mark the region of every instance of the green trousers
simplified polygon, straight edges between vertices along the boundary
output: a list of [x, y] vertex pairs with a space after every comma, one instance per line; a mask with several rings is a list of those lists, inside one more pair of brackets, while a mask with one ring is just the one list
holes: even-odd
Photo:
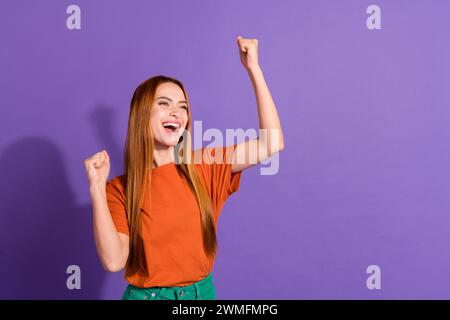
[[211, 272], [206, 278], [187, 286], [157, 287], [140, 288], [129, 284], [123, 294], [122, 300], [216, 300], [216, 293]]

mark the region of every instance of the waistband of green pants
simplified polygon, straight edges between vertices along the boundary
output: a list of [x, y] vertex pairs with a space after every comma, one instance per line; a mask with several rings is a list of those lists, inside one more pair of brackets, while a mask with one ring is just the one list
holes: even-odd
[[143, 288], [136, 287], [130, 284], [128, 286], [133, 290], [138, 291], [142, 293], [150, 294], [154, 292], [160, 292], [163, 288], [167, 294], [167, 292], [172, 292], [174, 295], [182, 297], [185, 293], [192, 293], [199, 294], [209, 289], [213, 286], [213, 281], [212, 274], [211, 272], [208, 276], [190, 285], [186, 286], [180, 286], [158, 287], [159, 286]]

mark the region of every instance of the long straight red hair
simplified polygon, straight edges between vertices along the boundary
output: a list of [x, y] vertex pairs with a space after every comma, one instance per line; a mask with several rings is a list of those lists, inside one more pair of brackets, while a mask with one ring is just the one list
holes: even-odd
[[124, 155], [124, 171], [126, 183], [125, 200], [126, 210], [130, 234], [129, 249], [129, 255], [125, 267], [125, 277], [138, 273], [145, 276], [149, 276], [142, 236], [142, 213], [141, 208], [143, 200], [143, 195], [150, 191], [154, 144], [153, 136], [150, 125], [150, 115], [157, 88], [162, 83], [171, 82], [179, 86], [183, 91], [188, 108], [188, 119], [185, 131], [176, 147], [179, 164], [175, 165], [180, 176], [184, 177], [195, 196], [199, 207], [204, 251], [209, 256], [215, 256], [217, 248], [217, 241], [214, 220], [212, 213], [211, 200], [195, 169], [195, 166], [191, 160], [192, 154], [191, 133], [191, 117], [190, 106], [187, 93], [182, 83], [175, 78], [159, 75], [145, 80], [136, 88], [131, 101]]

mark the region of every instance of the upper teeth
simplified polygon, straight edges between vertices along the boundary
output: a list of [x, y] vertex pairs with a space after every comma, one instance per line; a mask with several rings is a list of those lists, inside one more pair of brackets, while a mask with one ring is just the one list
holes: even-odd
[[163, 123], [164, 128], [165, 127], [169, 126], [180, 127], [180, 124], [176, 123], [168, 122], [164, 122], [166, 123]]

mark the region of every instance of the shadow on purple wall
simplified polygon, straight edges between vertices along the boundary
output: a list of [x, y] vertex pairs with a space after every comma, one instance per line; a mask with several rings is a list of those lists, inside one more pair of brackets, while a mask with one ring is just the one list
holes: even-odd
[[[66, 169], [60, 152], [54, 144], [45, 139], [30, 137], [17, 141], [6, 148], [0, 158], [0, 168], [1, 178], [0, 187], [1, 193], [0, 212], [2, 221], [0, 225], [0, 274], [3, 283], [0, 287], [0, 299], [100, 299], [101, 289], [106, 274], [100, 264], [96, 252], [92, 229], [92, 216], [90, 204], [85, 206], [77, 206], [66, 173]], [[66, 272], [68, 265], [78, 265], [81, 269], [81, 289], [68, 290], [66, 286], [66, 279], [70, 276]]]
[[[93, 110], [89, 116], [94, 131], [97, 136], [97, 141], [101, 141], [101, 147], [97, 150], [92, 150], [92, 154], [103, 150], [101, 149], [106, 149], [111, 159], [111, 166], [109, 179], [113, 177], [113, 175], [120, 175], [124, 173], [123, 162], [123, 156], [124, 152], [123, 147], [120, 147], [118, 142], [113, 138], [118, 136], [117, 129], [114, 128], [114, 108], [108, 106], [103, 104], [98, 104]], [[91, 154], [87, 154], [86, 158], [90, 156]], [[126, 119], [122, 122], [129, 121]], [[124, 146], [124, 142], [120, 145]]]

